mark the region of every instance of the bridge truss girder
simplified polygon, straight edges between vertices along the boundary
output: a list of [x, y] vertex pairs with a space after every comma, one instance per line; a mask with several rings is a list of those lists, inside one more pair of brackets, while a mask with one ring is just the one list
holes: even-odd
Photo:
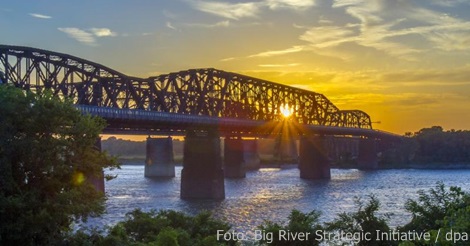
[[49, 89], [57, 96], [65, 98], [71, 98], [75, 104], [126, 109], [141, 109], [153, 111], [173, 113], [268, 121], [275, 120], [280, 117], [280, 107], [287, 104], [293, 111], [293, 117], [299, 123], [304, 124], [372, 129], [370, 117], [364, 112], [359, 110], [340, 110], [322, 94], [317, 93], [239, 74], [213, 69], [194, 69], [146, 78], [131, 77], [96, 63], [65, 54], [26, 47], [0, 45], [0, 68], [4, 73], [2, 81], [36, 93]]

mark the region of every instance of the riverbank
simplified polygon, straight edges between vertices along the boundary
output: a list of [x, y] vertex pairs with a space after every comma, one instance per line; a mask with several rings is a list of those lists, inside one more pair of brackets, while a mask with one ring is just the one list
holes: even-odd
[[[426, 164], [416, 163], [410, 164], [399, 164], [383, 166], [379, 165], [378, 170], [409, 169], [413, 169], [434, 170], [432, 169], [441, 170], [470, 169], [470, 163], [430, 163]], [[280, 168], [282, 169], [297, 168], [298, 164], [293, 160], [278, 160], [273, 158], [271, 159], [260, 159], [261, 168]], [[118, 161], [126, 165], [145, 165], [145, 157], [139, 156], [126, 156], [124, 157], [119, 157]], [[357, 165], [350, 165], [346, 166], [338, 165], [331, 165], [331, 168], [338, 169], [357, 169]], [[183, 158], [182, 156], [177, 156], [174, 158], [176, 166], [182, 166]]]
[[470, 163], [433, 163], [427, 164], [413, 163], [415, 164], [400, 165], [385, 167], [379, 167], [379, 169], [387, 170], [388, 169], [427, 169], [431, 170], [433, 169], [438, 170], [440, 169], [445, 170], [466, 169], [470, 169]]

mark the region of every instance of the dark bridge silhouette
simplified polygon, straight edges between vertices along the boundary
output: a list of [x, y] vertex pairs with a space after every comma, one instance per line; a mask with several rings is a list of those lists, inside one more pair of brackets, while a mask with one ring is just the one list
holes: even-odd
[[[300, 160], [301, 178], [329, 178], [329, 166], [325, 164], [328, 160], [321, 142], [324, 135], [357, 137], [353, 139], [359, 143], [359, 152], [363, 149], [364, 154], [359, 153], [358, 158], [364, 157], [363, 167], [376, 168], [376, 158], [375, 141], [379, 139], [392, 139], [398, 137], [394, 134], [373, 130], [369, 115], [359, 110], [340, 110], [322, 94], [230, 72], [213, 69], [193, 69], [146, 78], [128, 76], [105, 66], [70, 55], [28, 47], [0, 45], [0, 83], [9, 84], [36, 93], [49, 90], [58, 97], [71, 98], [78, 109], [85, 113], [101, 116], [108, 121], [107, 133], [145, 134], [180, 134], [186, 136], [185, 147], [185, 156], [182, 183], [182, 197], [223, 197], [223, 175], [220, 182], [221, 165], [219, 136], [225, 136], [225, 176], [244, 176], [243, 164], [246, 160], [246, 150], [240, 136], [285, 135], [285, 125], [294, 130], [289, 133], [291, 138], [301, 137], [300, 148]], [[148, 172], [149, 176], [153, 173], [172, 175], [171, 168], [163, 167], [172, 160], [172, 157], [160, 164], [164, 152], [171, 151], [171, 141], [149, 139], [147, 147], [148, 153], [159, 152], [159, 158], [148, 154], [148, 160], [158, 170]], [[287, 107], [293, 112], [287, 120], [281, 116], [281, 107]]]

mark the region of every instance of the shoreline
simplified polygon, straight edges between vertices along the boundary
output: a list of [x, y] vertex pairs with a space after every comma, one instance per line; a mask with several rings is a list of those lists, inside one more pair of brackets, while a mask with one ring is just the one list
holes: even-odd
[[[399, 165], [395, 166], [379, 167], [374, 170], [402, 170], [406, 169], [431, 170], [465, 170], [470, 169], [470, 163], [461, 163], [457, 164], [426, 164], [428, 165], [419, 164]], [[288, 169], [297, 168], [298, 164], [292, 163], [282, 164], [278, 163], [274, 163], [270, 164], [262, 163], [260, 168], [271, 168]], [[118, 159], [121, 165], [144, 166], [145, 164], [145, 159], [134, 158], [126, 159], [128, 158]], [[359, 169], [353, 166], [345, 167], [341, 167], [333, 165], [330, 169]], [[181, 166], [183, 165], [181, 161], [177, 161], [174, 166]]]

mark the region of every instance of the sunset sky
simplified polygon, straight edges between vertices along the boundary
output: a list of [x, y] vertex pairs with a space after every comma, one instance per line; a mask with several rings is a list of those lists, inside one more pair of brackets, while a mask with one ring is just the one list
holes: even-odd
[[82, 0], [78, 1], [50, 0], [34, 1], [28, 0], [2, 1], [0, 8], [0, 43], [4, 44], [28, 46], [66, 53], [97, 62], [129, 75], [144, 77], [194, 68], [212, 67], [228, 71], [236, 72], [322, 93], [341, 109], [360, 109], [366, 111], [374, 121], [381, 121], [373, 127], [401, 134], [408, 131], [414, 132], [424, 127], [440, 125], [447, 129], [470, 129], [470, 1], [466, 0], [247, 0], [216, 1], [196, 0]]

